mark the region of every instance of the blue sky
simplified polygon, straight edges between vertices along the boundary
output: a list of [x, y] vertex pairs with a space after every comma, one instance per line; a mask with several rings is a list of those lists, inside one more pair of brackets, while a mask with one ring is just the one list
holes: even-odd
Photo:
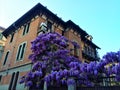
[[76, 23], [78, 25], [84, 30], [88, 32], [89, 34], [93, 36], [93, 42], [99, 46], [100, 48], [101, 46], [101, 50], [98, 50], [101, 58], [106, 52], [114, 51], [118, 51], [120, 48], [120, 26], [120, 0], [0, 0], [0, 26], [2, 26], [6, 28], [9, 26], [25, 13], [39, 2], [45, 6], [54, 13], [58, 15], [60, 17], [65, 21], [69, 20], [70, 19]]

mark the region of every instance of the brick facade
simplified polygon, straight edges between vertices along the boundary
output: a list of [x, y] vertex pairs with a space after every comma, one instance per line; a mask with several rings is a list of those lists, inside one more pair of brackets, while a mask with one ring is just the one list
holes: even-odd
[[[81, 34], [79, 33], [73, 28], [65, 27], [67, 26], [65, 22], [63, 20], [64, 24], [63, 26], [62, 23], [56, 22], [56, 20], [52, 21], [54, 20], [50, 18], [51, 17], [58, 19], [60, 19], [52, 13], [51, 15], [54, 15], [49, 17], [47, 16], [49, 15], [46, 15], [47, 12], [51, 13], [50, 11], [43, 11], [46, 12], [45, 14], [43, 13], [39, 12], [39, 16], [38, 13], [36, 15], [29, 17], [31, 18], [26, 18], [27, 20], [28, 21], [21, 24], [22, 21], [20, 22], [18, 21], [23, 20], [21, 19], [21, 18], [15, 22], [17, 23], [19, 22], [19, 25], [16, 24], [16, 27], [11, 26], [6, 29], [6, 30], [3, 34], [7, 39], [4, 51], [4, 54], [0, 62], [0, 75], [2, 75], [2, 79], [0, 84], [4, 87], [1, 87], [0, 88], [2, 90], [1, 88], [8, 88], [10, 83], [12, 74], [14, 72], [18, 72], [19, 70], [19, 77], [23, 75], [28, 71], [31, 69], [31, 63], [28, 57], [31, 53], [30, 46], [31, 48], [31, 43], [29, 43], [37, 37], [37, 32], [41, 23], [43, 22], [50, 21], [52, 22], [52, 26], [55, 32], [62, 34], [64, 30], [64, 36], [68, 38], [69, 40], [73, 40], [77, 42], [80, 46], [80, 49], [78, 51], [78, 57], [83, 63], [85, 59], [84, 59], [82, 52], [82, 51], [84, 47], [84, 40], [81, 39]], [[26, 46], [23, 59], [19, 61], [16, 61], [16, 57], [18, 52], [18, 48], [21, 43], [24, 43], [22, 42], [26, 42]], [[30, 23], [30, 25], [28, 33], [26, 35], [22, 35], [24, 30], [24, 28], [27, 23]], [[7, 51], [10, 51], [8, 58], [5, 65], [3, 65], [4, 59], [5, 61], [5, 56]], [[37, 5], [26, 14], [28, 14], [37, 9], [34, 8], [36, 7], [41, 7], [46, 8], [39, 4]], [[14, 34], [13, 40], [14, 41], [10, 42], [13, 32]], [[91, 48], [94, 48], [95, 51], [97, 47], [90, 45]], [[21, 86], [17, 83], [17, 87], [23, 88], [25, 87]], [[10, 31], [11, 28], [14, 28], [14, 31]], [[70, 47], [70, 48], [74, 48], [71, 44]], [[71, 53], [74, 55], [74, 52]], [[6, 86], [5, 87], [4, 85], [8, 85]], [[25, 16], [26, 15], [22, 16], [25, 17]], [[25, 18], [23, 18], [24, 21]], [[92, 43], [91, 40], [90, 42]]]

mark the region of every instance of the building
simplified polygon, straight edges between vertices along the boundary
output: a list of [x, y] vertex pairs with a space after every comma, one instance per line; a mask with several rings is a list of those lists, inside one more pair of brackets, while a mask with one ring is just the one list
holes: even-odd
[[0, 81], [0, 89], [5, 90], [9, 89], [10, 90], [24, 90], [24, 85], [21, 85], [18, 83], [19, 77], [25, 75], [31, 68], [31, 63], [28, 57], [31, 53], [30, 46], [31, 48], [31, 43], [29, 43], [37, 37], [37, 35], [38, 35], [44, 32], [54, 31], [57, 32], [71, 40], [73, 40], [77, 42], [80, 46], [81, 47], [80, 49], [76, 49], [74, 46], [70, 45], [70, 48], [73, 48], [72, 54], [79, 58], [83, 62], [89, 62], [92, 60], [97, 60], [97, 50], [95, 50], [100, 48], [92, 42], [92, 37], [86, 32], [80, 28], [80, 27], [70, 20], [66, 22], [65, 22], [45, 7], [39, 3], [21, 17], [6, 29], [3, 33], [3, 34], [7, 39], [4, 51], [4, 54], [1, 61], [0, 62], [0, 76], [1, 74]]
[[2, 32], [6, 29], [0, 26], [0, 60], [2, 57], [3, 53], [6, 40], [6, 39], [2, 34]]

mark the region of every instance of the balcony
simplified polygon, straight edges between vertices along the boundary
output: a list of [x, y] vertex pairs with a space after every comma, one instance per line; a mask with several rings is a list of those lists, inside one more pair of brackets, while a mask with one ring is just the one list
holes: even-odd
[[83, 57], [91, 61], [98, 61], [99, 59], [98, 55], [96, 54], [94, 53], [96, 52], [90, 52], [86, 50], [82, 50], [82, 57]]

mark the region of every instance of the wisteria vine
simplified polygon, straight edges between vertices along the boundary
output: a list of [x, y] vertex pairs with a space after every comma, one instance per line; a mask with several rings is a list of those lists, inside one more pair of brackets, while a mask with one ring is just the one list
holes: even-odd
[[[54, 32], [55, 33], [47, 33], [39, 35], [35, 40], [31, 42], [32, 46], [31, 47], [32, 53], [29, 57], [29, 58], [32, 62], [33, 63], [32, 70], [27, 73], [26, 75], [21, 77], [20, 82], [21, 83], [25, 83], [25, 86], [30, 87], [34, 87], [38, 88], [42, 86], [44, 81], [48, 82], [47, 83], [47, 85], [53, 85], [57, 86], [64, 85], [74, 84], [76, 79], [79, 85], [93, 86], [95, 85], [95, 81], [102, 76], [103, 72], [106, 75], [116, 74], [117, 81], [118, 80], [120, 80], [120, 63], [119, 65], [120, 57], [120, 51], [119, 51], [116, 53], [112, 52], [105, 55], [101, 61], [99, 62], [94, 61], [89, 63], [83, 63], [77, 58], [71, 55], [70, 55], [69, 44], [72, 44], [78, 48], [80, 48], [78, 44], [76, 42], [68, 40], [68, 39], [63, 36], [59, 34]], [[109, 64], [112, 63], [112, 65], [109, 70], [109, 68], [105, 68], [105, 66]]]

